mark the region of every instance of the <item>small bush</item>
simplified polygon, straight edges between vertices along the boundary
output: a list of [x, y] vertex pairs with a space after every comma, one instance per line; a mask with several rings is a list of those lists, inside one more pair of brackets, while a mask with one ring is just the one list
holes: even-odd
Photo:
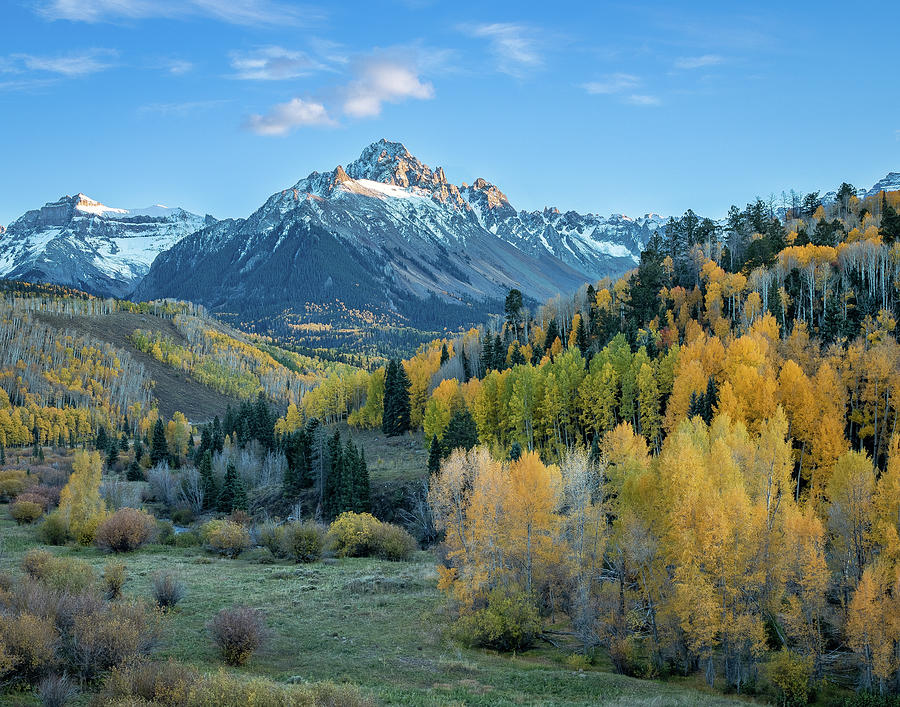
[[166, 571], [162, 571], [157, 573], [153, 576], [151, 588], [152, 595], [159, 608], [166, 610], [173, 608], [184, 598], [186, 592], [184, 583], [179, 580], [173, 573]]
[[41, 542], [51, 545], [64, 545], [70, 538], [68, 525], [65, 519], [59, 511], [54, 511], [46, 516], [44, 520], [38, 528], [38, 537]]
[[126, 567], [124, 563], [116, 562], [110, 562], [105, 565], [103, 573], [103, 582], [106, 592], [106, 597], [111, 600], [119, 599], [122, 593], [122, 588], [126, 580]]
[[189, 530], [175, 535], [175, 546], [180, 548], [193, 547], [200, 545], [202, 541], [199, 534], [193, 530]]
[[41, 506], [42, 510], [45, 511], [50, 507], [50, 501], [44, 487], [36, 486], [38, 487], [33, 487], [18, 495], [14, 500], [14, 502], [27, 501], [35, 503]]
[[37, 687], [37, 693], [43, 707], [64, 707], [72, 701], [78, 694], [77, 687], [64, 675], [52, 674], [41, 680]]
[[132, 551], [146, 544], [153, 538], [156, 528], [156, 521], [154, 517], [143, 511], [126, 507], [118, 510], [103, 521], [98, 527], [94, 541], [98, 548], [117, 553]]
[[292, 523], [283, 527], [283, 532], [281, 533], [280, 552], [283, 556], [296, 562], [308, 563], [313, 562], [321, 558], [326, 539], [326, 531], [320, 526], [311, 522], [304, 523]]
[[415, 541], [405, 529], [378, 520], [370, 514], [366, 513], [359, 514], [351, 512], [345, 512], [338, 517], [329, 528], [328, 535], [336, 555], [344, 557], [379, 557], [390, 560], [400, 560], [407, 559], [417, 547]]
[[772, 659], [768, 665], [768, 677], [776, 689], [780, 698], [780, 703], [788, 707], [799, 707], [808, 703], [810, 694], [810, 679], [812, 672], [812, 660], [801, 656], [782, 648]]
[[94, 572], [90, 565], [83, 561], [74, 558], [54, 556], [46, 550], [32, 549], [24, 556], [22, 562], [22, 569], [32, 578], [53, 589], [70, 592], [75, 594], [83, 592], [93, 587], [95, 580]]
[[104, 684], [104, 698], [134, 698], [150, 703], [177, 706], [189, 704], [190, 697], [195, 694], [202, 677], [196, 669], [178, 663], [171, 659], [165, 662], [140, 660], [116, 667], [110, 674]]
[[262, 615], [258, 610], [244, 606], [239, 606], [234, 608], [221, 610], [208, 624], [208, 629], [213, 641], [219, 649], [223, 659], [228, 665], [237, 666], [243, 665], [262, 644], [265, 638], [266, 631]]
[[256, 528], [254, 533], [255, 539], [255, 543], [267, 549], [275, 556], [282, 556], [283, 548], [282, 546], [285, 526], [276, 524], [271, 522], [267, 522]]
[[9, 469], [5, 470], [0, 470], [0, 501], [5, 502], [11, 501], [15, 497], [22, 493], [26, 487], [27, 479], [27, 475], [25, 471], [20, 469]]
[[541, 630], [541, 623], [537, 608], [523, 594], [507, 595], [495, 591], [490, 597], [486, 607], [465, 615], [458, 620], [454, 628], [454, 634], [464, 645], [489, 648], [500, 651], [523, 651], [530, 647]]
[[250, 535], [248, 530], [241, 525], [229, 520], [212, 520], [204, 525], [201, 532], [204, 542], [211, 551], [230, 557], [236, 556], [250, 545]]
[[264, 547], [258, 547], [254, 548], [250, 548], [242, 552], [239, 557], [242, 560], [259, 564], [274, 564], [277, 560], [270, 550]]
[[26, 682], [33, 680], [49, 668], [54, 660], [58, 635], [52, 619], [26, 613], [22, 613], [14, 616], [0, 616], [0, 655], [5, 656], [6, 670], [0, 671], [0, 678], [4, 672], [8, 675], [7, 680]]
[[176, 544], [176, 535], [174, 526], [170, 521], [160, 520], [157, 524], [156, 540], [160, 545], [173, 546]]
[[228, 520], [241, 526], [248, 527], [252, 525], [252, 519], [250, 515], [242, 510], [238, 509], [232, 511], [228, 517]]
[[43, 507], [39, 504], [31, 501], [18, 499], [10, 505], [8, 509], [9, 514], [18, 525], [31, 524], [43, 515]]

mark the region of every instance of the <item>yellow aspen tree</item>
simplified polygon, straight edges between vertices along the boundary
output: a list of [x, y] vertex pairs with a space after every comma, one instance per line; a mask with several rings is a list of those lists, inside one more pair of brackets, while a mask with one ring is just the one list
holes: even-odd
[[100, 493], [100, 488], [102, 473], [102, 462], [99, 452], [78, 450], [74, 455], [73, 470], [66, 485], [61, 491], [58, 511], [67, 524], [71, 535], [81, 544], [88, 544], [92, 541], [97, 528], [105, 516], [105, 505]]

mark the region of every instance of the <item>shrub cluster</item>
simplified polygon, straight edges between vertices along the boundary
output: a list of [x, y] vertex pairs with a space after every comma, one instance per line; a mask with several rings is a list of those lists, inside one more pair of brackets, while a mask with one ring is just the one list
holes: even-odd
[[20, 525], [30, 524], [39, 519], [44, 514], [44, 509], [42, 505], [34, 501], [22, 498], [22, 496], [27, 496], [30, 494], [21, 494], [8, 508], [9, 515]]
[[0, 685], [38, 688], [41, 694], [47, 696], [47, 704], [54, 704], [54, 697], [69, 692], [59, 676], [66, 675], [81, 682], [91, 682], [114, 666], [149, 653], [159, 635], [158, 615], [139, 603], [107, 602], [99, 594], [90, 565], [71, 558], [57, 558], [44, 550], [33, 550], [22, 561], [24, 576], [13, 582], [6, 582], [0, 593]]
[[408, 559], [417, 547], [415, 540], [406, 530], [398, 526], [380, 521], [370, 514], [364, 513], [344, 512], [329, 527], [328, 536], [335, 554], [342, 557], [376, 557], [396, 561]]
[[116, 553], [132, 551], [151, 541], [156, 531], [156, 520], [152, 515], [140, 510], [126, 507], [118, 510], [106, 518], [98, 527], [93, 541], [99, 548]]
[[251, 704], [268, 707], [370, 707], [373, 703], [362, 696], [356, 686], [335, 684], [329, 682], [294, 685], [279, 684], [263, 678], [229, 674], [223, 670], [209, 675], [202, 674], [194, 668], [172, 661], [154, 662], [143, 660], [115, 669], [106, 680], [102, 696], [103, 704], [112, 705], [157, 704], [167, 707], [244, 707]]
[[172, 572], [166, 571], [162, 571], [155, 573], [152, 579], [151, 590], [152, 595], [158, 607], [163, 610], [167, 610], [172, 608], [176, 605], [184, 598], [186, 591], [184, 584]]
[[486, 606], [464, 615], [457, 621], [453, 631], [455, 637], [465, 645], [488, 648], [500, 651], [523, 651], [530, 647], [541, 630], [541, 622], [538, 610], [525, 594], [507, 594], [495, 590], [489, 597]]
[[256, 539], [258, 544], [269, 551], [273, 556], [303, 563], [313, 562], [321, 558], [326, 542], [326, 529], [313, 522], [295, 522], [282, 525], [266, 524], [256, 530]]
[[38, 537], [43, 543], [51, 545], [63, 545], [70, 539], [68, 525], [65, 519], [59, 511], [54, 511], [46, 516], [45, 519], [38, 528]]
[[266, 635], [266, 629], [262, 615], [258, 610], [244, 606], [240, 606], [230, 609], [221, 609], [209, 623], [207, 627], [213, 641], [219, 649], [223, 659], [228, 664], [234, 666], [243, 665], [264, 642]]
[[0, 502], [8, 502], [20, 494], [25, 490], [27, 483], [27, 475], [26, 471], [19, 469], [8, 469], [4, 470], [0, 470]]
[[235, 557], [250, 545], [250, 533], [244, 526], [226, 519], [211, 520], [201, 528], [201, 536], [207, 548], [214, 552], [230, 557]]

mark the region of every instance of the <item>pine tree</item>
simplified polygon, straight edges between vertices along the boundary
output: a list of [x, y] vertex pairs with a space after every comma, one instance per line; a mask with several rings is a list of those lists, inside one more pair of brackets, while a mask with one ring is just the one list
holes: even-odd
[[689, 402], [688, 411], [688, 418], [691, 419], [695, 417], [703, 417], [704, 411], [704, 395], [702, 394], [698, 395], [696, 392], [692, 392]]
[[390, 436], [396, 434], [395, 429], [397, 410], [397, 364], [394, 359], [390, 359], [386, 367], [384, 389], [383, 409], [382, 420], [382, 431], [385, 435]]
[[360, 447], [359, 462], [359, 466], [356, 476], [356, 511], [360, 513], [369, 512], [371, 508], [370, 491], [370, 483], [368, 469], [364, 450]]
[[469, 450], [478, 444], [477, 427], [474, 418], [466, 407], [452, 415], [444, 436], [443, 447], [445, 454], [449, 454], [453, 449], [462, 448]]
[[522, 455], [522, 449], [521, 444], [516, 440], [511, 446], [509, 454], [509, 460], [512, 462], [518, 461]]
[[151, 465], [155, 466], [163, 462], [168, 460], [168, 447], [165, 435], [165, 429], [161, 419], [158, 418], [154, 426], [150, 454]]
[[219, 495], [217, 483], [212, 468], [212, 452], [206, 449], [200, 458], [199, 471], [201, 477], [204, 500], [205, 507], [213, 507]]
[[134, 451], [134, 459], [138, 462], [140, 462], [143, 456], [143, 446], [140, 440], [136, 440], [134, 446], [133, 453]]
[[494, 352], [494, 338], [487, 334], [483, 343], [481, 359], [481, 369], [485, 375], [494, 368], [495, 355]]
[[40, 431], [36, 423], [33, 429], [33, 438], [34, 444], [33, 455], [35, 459], [40, 459], [42, 456], [42, 448], [40, 442]]
[[461, 353], [463, 372], [464, 381], [462, 382], [467, 382], [471, 379], [472, 375], [469, 360], [464, 348], [462, 348]]
[[0, 465], [6, 465], [6, 451], [5, 444], [0, 440]]
[[[224, 448], [224, 436], [222, 426], [217, 415], [214, 418], [211, 439], [212, 449], [217, 452], [221, 453]], [[232, 413], [230, 406], [227, 407], [226, 420]]]
[[127, 452], [129, 447], [129, 442], [127, 434], [123, 431], [120, 441], [119, 446], [121, 451]]
[[767, 301], [769, 311], [781, 327], [784, 328], [784, 315], [780, 290], [777, 281], [773, 278], [768, 290]]
[[589, 346], [588, 336], [584, 321], [584, 317], [581, 317], [578, 322], [578, 326], [576, 330], [576, 344], [582, 354], [586, 353]]
[[881, 212], [882, 210], [880, 234], [884, 243], [889, 245], [900, 239], [900, 214], [891, 206], [887, 202], [885, 192], [882, 190]]
[[129, 481], [144, 481], [144, 476], [143, 471], [137, 459], [133, 459], [129, 464], [126, 471], [126, 479]]
[[441, 366], [449, 360], [450, 356], [447, 348], [446, 343], [442, 343], [441, 349], [440, 362]]
[[439, 472], [442, 455], [441, 444], [436, 435], [433, 435], [429, 448], [428, 467], [429, 474], [432, 475]]
[[702, 397], [702, 401], [701, 415], [707, 424], [711, 424], [714, 414], [716, 405], [718, 404], [718, 393], [714, 378], [710, 376], [708, 379], [708, 383], [706, 391]]
[[107, 452], [106, 463], [107, 469], [112, 470], [118, 461], [119, 452], [119, 448], [118, 444], [114, 438], [111, 438]]
[[99, 451], [106, 451], [108, 448], [108, 437], [107, 432], [105, 426], [102, 425], [98, 428], [95, 440], [95, 449]]
[[559, 328], [555, 318], [550, 320], [547, 329], [545, 338], [543, 345], [544, 351], [549, 350], [555, 340], [560, 337]]
[[398, 362], [396, 367], [395, 390], [395, 418], [393, 428], [393, 434], [398, 435], [406, 433], [410, 428], [411, 406], [409, 395], [410, 381], [402, 364]]
[[325, 480], [324, 499], [324, 512], [327, 518], [332, 519], [341, 512], [341, 500], [340, 496], [343, 483], [342, 478], [344, 471], [343, 449], [339, 431], [336, 430], [334, 434], [327, 443], [327, 453], [329, 461], [328, 472]]
[[221, 492], [218, 498], [218, 511], [229, 513], [237, 510], [247, 510], [247, 495], [242, 481], [233, 462], [229, 462]]

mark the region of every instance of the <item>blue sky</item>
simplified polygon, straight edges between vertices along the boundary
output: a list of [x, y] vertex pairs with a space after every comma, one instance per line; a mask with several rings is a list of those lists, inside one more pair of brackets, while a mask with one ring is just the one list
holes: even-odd
[[722, 216], [730, 205], [790, 188], [806, 191], [833, 188], [843, 180], [865, 187], [900, 165], [900, 95], [896, 81], [900, 2], [875, 2], [859, 13], [846, 3], [434, 2], [422, 0], [298, 4], [279, 0], [5, 0], [0, 58], [0, 224], [65, 193], [83, 192], [112, 206], [176, 205], [221, 217], [247, 216], [270, 195], [312, 172], [352, 161], [367, 144], [382, 137], [401, 141], [428, 165], [442, 166], [455, 184], [482, 176], [503, 188], [515, 207], [535, 209], [548, 205], [581, 211], [678, 214], [691, 207], [703, 214]]

